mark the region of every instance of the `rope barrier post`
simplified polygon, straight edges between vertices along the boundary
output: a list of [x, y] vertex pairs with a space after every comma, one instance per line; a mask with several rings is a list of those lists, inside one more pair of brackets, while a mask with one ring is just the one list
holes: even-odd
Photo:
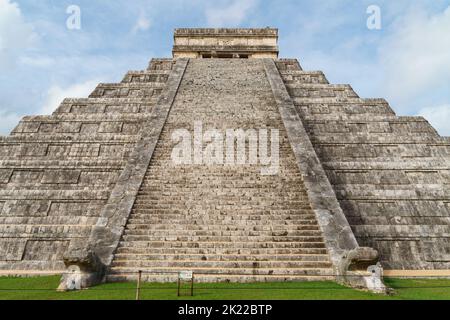
[[190, 296], [193, 296], [194, 286], [194, 275], [192, 271], [182, 271], [178, 273], [178, 297], [182, 296], [181, 295], [181, 285], [184, 283], [190, 282]]
[[191, 297], [195, 296], [194, 295], [194, 273], [192, 273], [191, 286]]
[[136, 295], [136, 300], [139, 301], [140, 299], [140, 292], [141, 282], [142, 272], [140, 269], [138, 272], [137, 284]]

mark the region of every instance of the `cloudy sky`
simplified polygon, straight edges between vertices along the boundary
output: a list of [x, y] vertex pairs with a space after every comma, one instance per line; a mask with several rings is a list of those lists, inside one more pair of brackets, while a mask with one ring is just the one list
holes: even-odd
[[[279, 0], [85, 0], [0, 0], [0, 134], [8, 134], [22, 116], [30, 114], [50, 114], [65, 97], [86, 97], [98, 82], [118, 82], [127, 71], [144, 69], [151, 57], [170, 57], [173, 29], [177, 27], [276, 27], [280, 29], [281, 57], [298, 58], [305, 70], [323, 70], [332, 83], [350, 83], [362, 97], [382, 97], [387, 99], [399, 115], [424, 115], [444, 135], [450, 135], [450, 0], [368, 0], [327, 0], [323, 1]], [[381, 30], [370, 30], [367, 26], [367, 7], [377, 5], [381, 10]], [[81, 29], [68, 29], [67, 23], [73, 4], [81, 8]]]

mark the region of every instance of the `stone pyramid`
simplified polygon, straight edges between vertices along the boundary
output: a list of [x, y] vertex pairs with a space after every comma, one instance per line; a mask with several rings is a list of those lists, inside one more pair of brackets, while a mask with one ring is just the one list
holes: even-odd
[[[450, 139], [439, 135], [423, 117], [397, 117], [384, 99], [361, 99], [349, 85], [331, 85], [321, 71], [303, 71], [296, 59], [278, 59], [278, 29], [176, 29], [173, 59], [153, 59], [145, 71], [129, 71], [121, 83], [100, 84], [88, 98], [66, 99], [51, 116], [24, 117], [10, 135], [0, 139], [0, 275], [63, 274], [62, 288], [83, 287], [106, 281], [134, 280], [141, 269], [146, 281], [175, 281], [179, 271], [192, 270], [198, 282], [233, 281], [238, 282], [342, 279], [349, 283], [363, 286], [370, 271], [378, 273], [381, 267], [392, 274], [446, 274], [450, 266]], [[205, 129], [276, 129], [279, 133], [279, 167], [275, 175], [261, 175], [260, 167], [248, 162], [237, 165], [205, 164], [175, 164], [171, 155], [176, 145], [172, 134], [181, 128], [192, 133], [199, 121]]]

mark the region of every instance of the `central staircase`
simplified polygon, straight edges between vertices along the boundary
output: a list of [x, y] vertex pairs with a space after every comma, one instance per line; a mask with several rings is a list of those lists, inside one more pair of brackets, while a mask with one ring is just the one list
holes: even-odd
[[[135, 279], [139, 271], [143, 271], [143, 280], [154, 282], [176, 281], [179, 271], [193, 271], [197, 282], [236, 282], [318, 280], [332, 279], [333, 270], [320, 228], [310, 205], [304, 184], [268, 81], [262, 60], [216, 59], [193, 59], [189, 63], [172, 108], [158, 143], [113, 262], [108, 272], [107, 281], [122, 281]], [[170, 158], [177, 141], [172, 141], [173, 130], [186, 129], [193, 133], [196, 120], [203, 122], [203, 130], [214, 129], [278, 129], [280, 133], [280, 167], [278, 176], [261, 176], [260, 165], [175, 165]]]

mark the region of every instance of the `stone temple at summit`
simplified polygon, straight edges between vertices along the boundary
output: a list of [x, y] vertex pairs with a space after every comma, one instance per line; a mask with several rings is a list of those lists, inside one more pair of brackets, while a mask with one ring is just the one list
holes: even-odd
[[[158, 282], [175, 281], [180, 271], [193, 271], [197, 281], [214, 282], [300, 281], [305, 280], [347, 279], [348, 275], [370, 275], [369, 270], [395, 275], [450, 275], [450, 138], [440, 136], [425, 118], [397, 116], [385, 100], [360, 98], [350, 85], [330, 84], [321, 71], [304, 71], [296, 59], [279, 59], [278, 29], [175, 29], [173, 58], [152, 59], [146, 70], [127, 72], [121, 83], [100, 83], [88, 98], [66, 98], [51, 116], [25, 116], [9, 136], [0, 137], [0, 275], [62, 274], [62, 288], [90, 286], [103, 281], [133, 280], [141, 270], [144, 280]], [[279, 133], [279, 167], [276, 174], [261, 175], [261, 166], [245, 161], [236, 165], [173, 162], [173, 151], [177, 144], [174, 133], [181, 129], [194, 133], [199, 122], [204, 130], [255, 129], [276, 129]]]

